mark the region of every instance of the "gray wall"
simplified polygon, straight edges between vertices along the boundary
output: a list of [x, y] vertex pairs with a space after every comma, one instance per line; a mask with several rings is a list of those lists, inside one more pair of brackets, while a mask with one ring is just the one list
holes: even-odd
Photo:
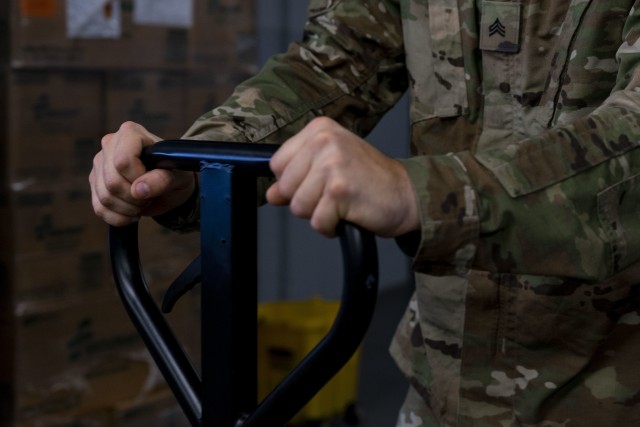
[[[266, 206], [259, 210], [259, 252], [260, 296], [261, 300], [308, 298], [316, 295], [328, 298], [339, 298], [341, 289], [342, 269], [339, 244], [336, 239], [327, 239], [312, 231], [306, 221], [293, 217], [286, 208]], [[290, 42], [301, 38], [308, 0], [258, 0], [257, 6], [259, 63], [263, 63], [271, 54], [284, 51]], [[367, 139], [372, 144], [392, 157], [406, 157], [409, 137], [409, 122], [406, 96], [384, 119]], [[411, 282], [409, 259], [401, 253], [392, 239], [377, 239], [380, 261], [380, 289], [406, 285]]]

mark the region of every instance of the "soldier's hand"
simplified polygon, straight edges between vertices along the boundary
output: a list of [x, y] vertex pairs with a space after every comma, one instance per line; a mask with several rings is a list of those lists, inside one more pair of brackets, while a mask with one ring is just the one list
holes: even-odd
[[162, 170], [158, 169], [147, 172], [140, 159], [143, 148], [160, 140], [157, 136], [152, 134], [140, 125], [132, 122], [125, 122], [117, 132], [103, 136], [101, 151], [94, 157], [93, 168], [89, 176], [89, 181], [92, 193], [92, 204], [95, 213], [107, 223], [116, 226], [123, 226], [136, 221], [142, 216], [153, 216], [167, 212], [187, 200], [195, 189], [195, 178], [191, 172]]
[[338, 221], [344, 220], [357, 224], [381, 236], [397, 236], [419, 228], [418, 209], [416, 197], [405, 169], [399, 162], [388, 157], [331, 119], [317, 117], [299, 133], [283, 144], [273, 157], [270, 164], [277, 180], [267, 191], [267, 200], [274, 205], [289, 205], [292, 212], [297, 216], [310, 219], [311, 226], [324, 235], [334, 236]]

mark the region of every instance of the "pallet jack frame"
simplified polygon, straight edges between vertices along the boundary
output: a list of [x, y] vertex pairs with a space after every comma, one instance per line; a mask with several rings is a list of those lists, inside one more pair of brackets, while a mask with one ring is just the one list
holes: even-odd
[[115, 282], [126, 310], [190, 423], [193, 427], [283, 427], [346, 363], [357, 349], [365, 335], [375, 307], [378, 283], [376, 239], [371, 233], [351, 224], [341, 223], [338, 230], [342, 252], [344, 276], [340, 310], [329, 333], [261, 404], [257, 402], [257, 178], [271, 176], [268, 162], [278, 146], [263, 144], [176, 140], [156, 143], [145, 150], [141, 158], [148, 168], [178, 169], [199, 172], [200, 188], [200, 230], [201, 254], [171, 287], [175, 291], [170, 298], [174, 300], [197, 282], [201, 282], [201, 368], [198, 374], [149, 292], [140, 263], [138, 248], [137, 224], [109, 229], [110, 254]]

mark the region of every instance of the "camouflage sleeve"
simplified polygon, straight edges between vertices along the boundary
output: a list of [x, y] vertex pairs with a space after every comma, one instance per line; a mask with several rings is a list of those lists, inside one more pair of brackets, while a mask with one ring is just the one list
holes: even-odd
[[[223, 105], [202, 115], [182, 137], [188, 139], [222, 141], [281, 143], [299, 131], [315, 116], [329, 116], [357, 134], [364, 136], [374, 127], [384, 113], [395, 104], [407, 88], [407, 77], [404, 65], [404, 48], [397, 0], [310, 0], [307, 20], [302, 42], [291, 44], [287, 52], [270, 58], [258, 74], [239, 85]], [[179, 208], [155, 220], [167, 227], [178, 230], [191, 230], [197, 218], [195, 206]], [[259, 183], [259, 194], [263, 194], [270, 183], [264, 180]]]
[[302, 41], [291, 45], [286, 53], [272, 57], [257, 75], [238, 86], [230, 98], [221, 106], [201, 116], [187, 132], [185, 138], [281, 143], [296, 133], [314, 116], [329, 116], [357, 134], [366, 135], [380, 118], [402, 95], [407, 87], [407, 78], [404, 66], [404, 51], [399, 8], [395, 0], [310, 0], [307, 20]]
[[618, 50], [618, 76], [612, 91], [591, 113], [559, 121], [556, 125], [534, 137], [496, 148], [472, 153], [460, 152], [447, 156], [429, 156], [413, 158], [404, 162], [421, 202], [420, 206], [423, 224], [421, 240], [416, 251], [414, 265], [418, 271], [440, 274], [455, 274], [470, 268], [499, 272], [567, 277], [590, 281], [602, 280], [640, 262], [640, 174], [636, 167], [640, 162], [640, 18], [638, 9], [633, 9], [625, 29], [625, 39]]

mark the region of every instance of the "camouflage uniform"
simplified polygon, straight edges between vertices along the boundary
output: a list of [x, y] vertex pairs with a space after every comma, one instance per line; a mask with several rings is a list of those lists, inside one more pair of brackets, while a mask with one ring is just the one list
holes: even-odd
[[363, 137], [408, 88], [411, 96], [412, 157], [403, 161], [419, 197], [422, 228], [419, 235], [403, 236], [398, 242], [415, 257], [416, 290], [390, 349], [411, 386], [397, 426], [615, 426], [640, 425], [640, 192], [640, 88], [640, 5], [630, 0], [311, 0], [304, 39], [273, 59], [255, 77], [242, 84], [223, 106], [201, 117], [185, 137], [278, 143], [300, 130], [312, 117], [326, 114]]

